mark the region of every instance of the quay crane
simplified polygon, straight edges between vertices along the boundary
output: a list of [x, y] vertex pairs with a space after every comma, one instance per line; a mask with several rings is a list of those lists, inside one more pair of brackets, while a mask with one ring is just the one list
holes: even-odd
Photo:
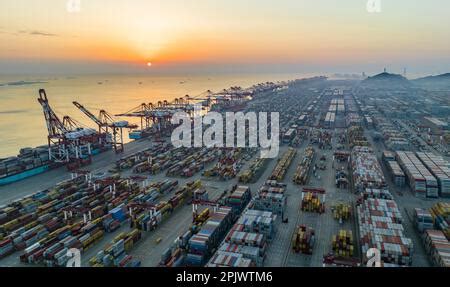
[[67, 164], [68, 169], [71, 170], [76, 169], [81, 166], [90, 163], [91, 159], [91, 145], [99, 141], [101, 137], [95, 130], [81, 127], [72, 119], [68, 116], [66, 116], [61, 120], [50, 106], [45, 89], [40, 89], [38, 101], [43, 108], [48, 134], [48, 148], [50, 161], [61, 164]]
[[137, 127], [137, 125], [131, 124], [127, 121], [116, 121], [113, 116], [104, 110], [100, 110], [98, 117], [93, 114], [81, 104], [75, 101], [74, 100], [73, 104], [93, 121], [98, 125], [99, 133], [110, 135], [109, 131], [112, 130], [112, 137], [108, 136], [107, 138], [112, 145], [116, 153], [120, 153], [124, 151], [123, 138], [123, 128], [133, 129]]
[[183, 97], [177, 98], [170, 102], [166, 100], [155, 103], [143, 103], [136, 107], [124, 113], [118, 114], [115, 116], [126, 117], [136, 117], [140, 118], [140, 129], [130, 133], [130, 138], [137, 139], [153, 134], [157, 137], [161, 136], [165, 132], [169, 131], [174, 127], [171, 123], [171, 119], [174, 113], [181, 111], [188, 113], [190, 117], [195, 117], [195, 106], [200, 104], [203, 110], [213, 110], [226, 111], [224, 110], [238, 111], [242, 110], [255, 93], [277, 89], [278, 85], [271, 83], [265, 84], [252, 87], [248, 89], [244, 89], [240, 87], [232, 87], [216, 93], [208, 90], [194, 97], [187, 95]]
[[213, 208], [212, 214], [216, 212], [220, 205], [218, 201], [203, 200], [197, 199], [193, 199], [192, 202], [192, 206], [193, 222], [196, 223], [202, 223], [206, 221], [209, 218], [210, 214], [210, 209], [208, 208], [199, 213], [199, 206], [208, 206]]
[[[117, 116], [126, 117], [136, 117], [140, 118], [140, 123], [141, 133], [152, 133], [159, 135], [166, 131], [170, 131], [172, 127], [171, 120], [174, 113], [178, 111], [184, 111], [190, 114], [194, 111], [194, 106], [190, 104], [187, 96], [178, 98], [170, 102], [166, 100], [155, 103], [143, 103], [136, 107], [124, 113], [115, 115]], [[151, 127], [154, 130], [150, 131]], [[137, 138], [141, 137], [140, 134]]]

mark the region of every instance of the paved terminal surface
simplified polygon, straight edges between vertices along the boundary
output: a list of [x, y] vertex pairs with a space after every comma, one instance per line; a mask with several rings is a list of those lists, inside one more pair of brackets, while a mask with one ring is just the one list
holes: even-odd
[[[327, 254], [332, 250], [331, 243], [332, 236], [336, 234], [341, 229], [352, 230], [355, 237], [354, 221], [350, 220], [341, 224], [333, 218], [332, 212], [330, 207], [339, 202], [344, 202], [351, 203], [355, 196], [346, 189], [337, 189], [335, 186], [335, 170], [332, 166], [332, 162], [333, 150], [322, 150], [315, 147], [316, 155], [312, 165], [316, 163], [323, 154], [326, 158], [326, 170], [317, 170], [317, 176], [314, 176], [312, 170], [310, 173], [310, 179], [308, 185], [296, 185], [292, 181], [295, 171], [304, 154], [304, 150], [307, 146], [306, 141], [299, 149], [296, 157], [290, 167], [283, 182], [287, 183], [287, 206], [285, 218], [288, 217], [288, 223], [283, 223], [279, 222], [275, 240], [269, 245], [265, 266], [314, 267], [322, 266], [323, 256]], [[326, 191], [325, 203], [326, 207], [325, 213], [322, 214], [310, 212], [305, 212], [300, 210], [301, 196], [301, 191], [303, 186], [313, 187], [323, 187]], [[302, 224], [311, 227], [315, 230], [316, 241], [314, 246], [312, 255], [298, 254], [292, 250], [292, 239], [296, 226]]]

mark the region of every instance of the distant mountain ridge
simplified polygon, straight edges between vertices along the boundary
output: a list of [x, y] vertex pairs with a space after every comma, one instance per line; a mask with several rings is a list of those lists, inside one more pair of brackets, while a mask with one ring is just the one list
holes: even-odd
[[440, 81], [445, 80], [449, 81], [450, 79], [450, 73], [444, 73], [446, 74], [442, 74], [433, 76], [428, 76], [420, 78], [414, 80], [412, 80], [417, 82], [426, 81]]
[[368, 77], [365, 81], [383, 80], [389, 80], [404, 81], [408, 81], [408, 79], [407, 79], [401, 75], [397, 74], [387, 73], [388, 72], [384, 72], [382, 73], [381, 73], [371, 77]]
[[412, 85], [410, 81], [406, 78], [401, 75], [384, 72], [374, 76], [366, 78], [367, 79], [363, 80], [361, 84], [364, 86], [368, 86], [389, 87], [401, 87], [406, 88], [411, 86]]

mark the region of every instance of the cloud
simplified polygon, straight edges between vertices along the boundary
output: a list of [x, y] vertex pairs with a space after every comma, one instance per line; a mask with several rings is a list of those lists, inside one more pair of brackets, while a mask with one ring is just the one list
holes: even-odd
[[59, 35], [51, 33], [50, 33], [42, 31], [34, 30], [21, 30], [17, 32], [20, 34], [26, 34], [36, 36], [56, 37]]

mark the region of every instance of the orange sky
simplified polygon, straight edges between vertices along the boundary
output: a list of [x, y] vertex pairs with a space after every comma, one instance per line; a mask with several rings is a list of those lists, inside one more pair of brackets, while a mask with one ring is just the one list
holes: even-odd
[[82, 0], [80, 13], [69, 13], [66, 8], [66, 0], [5, 0], [0, 2], [0, 60], [12, 59], [45, 61], [50, 60], [68, 61], [127, 62], [135, 64], [153, 62], [152, 68], [167, 64], [285, 63], [299, 62], [318, 63], [353, 63], [385, 60], [390, 61], [434, 60], [439, 63], [450, 54], [450, 21], [447, 12], [450, 5], [448, 1], [440, 0], [423, 1], [411, 0], [382, 1], [382, 13], [373, 14], [366, 12], [366, 0], [351, 0], [341, 1], [327, 0], [307, 1], [293, 0], [271, 1], [265, 0], [225, 1], [192, 0], [180, 1], [170, 0], [164, 1]]

